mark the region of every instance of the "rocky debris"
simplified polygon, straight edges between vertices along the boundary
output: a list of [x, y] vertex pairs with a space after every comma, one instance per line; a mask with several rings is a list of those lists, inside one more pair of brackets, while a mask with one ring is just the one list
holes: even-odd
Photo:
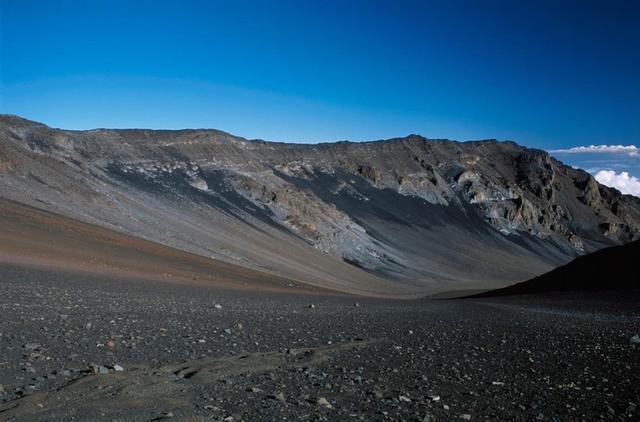
[[[0, 279], [0, 380], [0, 420], [54, 420], [70, 413], [78, 420], [151, 420], [171, 412], [176, 420], [283, 420], [424, 420], [457, 420], [466, 413], [474, 420], [544, 420], [637, 420], [640, 391], [640, 361], [629, 340], [638, 334], [638, 295], [601, 292], [594, 297], [572, 294], [475, 300], [397, 300], [358, 298], [359, 308], [353, 306], [355, 299], [347, 296], [299, 295], [230, 291], [200, 286], [106, 279], [45, 272], [29, 273], [4, 265]], [[26, 344], [46, 357], [29, 360]], [[94, 346], [110, 339], [118, 345], [116, 349]], [[226, 304], [222, 313], [211, 306], [218, 302]], [[319, 404], [323, 397], [333, 408]], [[232, 326], [232, 336], [223, 332]], [[244, 329], [235, 331], [240, 321]]]
[[379, 183], [381, 181], [382, 177], [381, 173], [373, 167], [363, 165], [358, 167], [357, 173], [369, 180], [375, 184]]

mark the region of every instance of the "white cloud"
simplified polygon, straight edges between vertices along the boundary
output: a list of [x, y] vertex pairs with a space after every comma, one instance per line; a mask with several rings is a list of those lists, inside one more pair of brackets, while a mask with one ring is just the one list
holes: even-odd
[[595, 179], [600, 183], [607, 186], [615, 188], [624, 194], [628, 194], [640, 197], [640, 179], [634, 176], [631, 176], [628, 172], [624, 171], [618, 173], [613, 170], [600, 170], [595, 175]]
[[587, 146], [580, 146], [574, 147], [567, 149], [562, 149], [552, 150], [548, 152], [561, 154], [566, 153], [616, 153], [625, 154], [631, 156], [636, 156], [640, 157], [640, 148], [634, 145], [591, 145]]

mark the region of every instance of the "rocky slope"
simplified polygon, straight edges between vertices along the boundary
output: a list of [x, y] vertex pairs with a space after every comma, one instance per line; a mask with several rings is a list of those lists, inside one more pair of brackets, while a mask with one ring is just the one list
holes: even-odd
[[428, 140], [419, 136], [364, 143], [343, 142], [313, 145], [273, 143], [240, 138], [215, 130], [114, 130], [66, 131], [7, 115], [0, 117], [0, 193], [3, 197], [191, 252], [324, 287], [366, 290], [369, 284], [388, 285], [388, 292], [419, 293], [460, 288], [498, 287], [537, 275], [589, 251], [638, 239], [640, 232], [640, 200], [603, 186], [585, 172], [563, 165], [543, 151], [528, 149], [511, 142], [483, 141], [463, 143], [443, 140]]
[[[0, 277], [4, 277], [2, 271], [9, 266], [18, 266], [26, 270], [30, 269], [36, 272], [61, 273], [78, 278], [96, 276], [113, 280], [158, 281], [183, 285], [204, 285], [227, 290], [313, 293], [328, 292], [283, 278], [224, 262], [191, 254], [94, 225], [81, 222], [0, 198]], [[371, 291], [376, 292], [376, 285], [371, 285]]]

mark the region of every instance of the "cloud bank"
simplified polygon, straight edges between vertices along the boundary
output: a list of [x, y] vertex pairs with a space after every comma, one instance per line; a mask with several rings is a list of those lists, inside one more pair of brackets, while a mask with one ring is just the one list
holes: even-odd
[[548, 152], [555, 155], [573, 167], [585, 169], [594, 176], [597, 181], [603, 185], [615, 188], [624, 194], [628, 194], [640, 197], [640, 160], [640, 148], [635, 145], [587, 145], [563, 149], [549, 150]]
[[613, 170], [600, 170], [595, 175], [595, 179], [600, 183], [607, 186], [615, 188], [624, 194], [628, 194], [640, 197], [640, 179], [631, 175], [625, 171], [618, 173]]
[[567, 149], [558, 149], [549, 151], [549, 152], [562, 154], [567, 153], [616, 153], [625, 154], [631, 156], [636, 156], [640, 157], [640, 148], [634, 145], [591, 145], [587, 146], [580, 146], [574, 147]]

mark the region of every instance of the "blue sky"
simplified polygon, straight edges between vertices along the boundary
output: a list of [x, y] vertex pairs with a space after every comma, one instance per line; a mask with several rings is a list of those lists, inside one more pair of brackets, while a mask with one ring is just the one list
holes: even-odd
[[[60, 1], [0, 0], [0, 112], [17, 114], [58, 127], [81, 129], [97, 127], [150, 127], [157, 128], [212, 127], [250, 138], [300, 142], [379, 139], [417, 133], [431, 138], [472, 139], [510, 139], [529, 146], [554, 150], [583, 145], [639, 145], [640, 131], [640, 1], [374, 1], [273, 1]], [[562, 159], [584, 167], [580, 154], [568, 153]], [[625, 170], [640, 177], [637, 166]], [[589, 161], [599, 152], [587, 153]]]

